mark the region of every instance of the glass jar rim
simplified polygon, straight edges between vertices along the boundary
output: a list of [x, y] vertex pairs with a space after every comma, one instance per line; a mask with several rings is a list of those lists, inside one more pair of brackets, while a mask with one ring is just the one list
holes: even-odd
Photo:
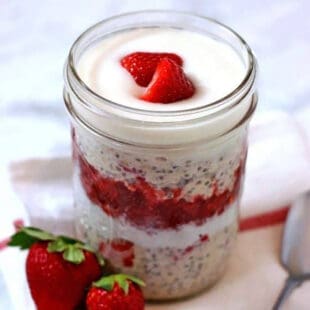
[[[256, 74], [256, 61], [253, 53], [251, 49], [244, 39], [235, 31], [231, 28], [220, 22], [214, 19], [197, 14], [182, 11], [166, 10], [144, 10], [116, 15], [101, 21], [90, 27], [86, 30], [76, 39], [71, 48], [68, 56], [68, 60], [65, 66], [65, 76], [66, 82], [74, 93], [77, 98], [91, 110], [97, 114], [102, 114], [103, 110], [94, 105], [89, 103], [82, 99], [80, 94], [76, 91], [76, 87], [82, 90], [91, 98], [98, 102], [104, 103], [103, 107], [108, 105], [109, 107], [132, 114], [145, 115], [153, 117], [168, 118], [181, 116], [200, 115], [209, 116], [225, 112], [237, 104], [233, 99], [242, 97], [239, 101], [253, 88]], [[121, 104], [113, 101], [97, 93], [87, 86], [83, 80], [79, 75], [75, 67], [76, 59], [75, 55], [78, 44], [99, 28], [112, 21], [115, 20], [141, 14], [153, 14], [175, 14], [181, 16], [185, 16], [189, 18], [197, 18], [211, 23], [219, 27], [230, 35], [237, 39], [241, 46], [245, 49], [248, 63], [244, 77], [237, 87], [236, 87], [229, 93], [223, 97], [214, 101], [201, 106], [181, 110], [159, 111], [146, 110], [127, 106]]]

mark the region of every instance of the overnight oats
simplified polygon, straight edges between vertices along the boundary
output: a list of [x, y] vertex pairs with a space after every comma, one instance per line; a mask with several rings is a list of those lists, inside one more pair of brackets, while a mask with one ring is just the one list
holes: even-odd
[[65, 71], [65, 103], [71, 116], [74, 172], [74, 193], [76, 213], [76, 229], [79, 237], [87, 241], [105, 256], [115, 270], [137, 276], [147, 282], [144, 292], [146, 299], [157, 300], [181, 298], [194, 294], [213, 284], [223, 273], [235, 241], [238, 228], [238, 209], [242, 188], [247, 150], [247, 125], [258, 101], [255, 92], [256, 63], [250, 48], [234, 31], [212, 20], [183, 13], [152, 11], [134, 13], [113, 18], [95, 25], [80, 36], [71, 49]]

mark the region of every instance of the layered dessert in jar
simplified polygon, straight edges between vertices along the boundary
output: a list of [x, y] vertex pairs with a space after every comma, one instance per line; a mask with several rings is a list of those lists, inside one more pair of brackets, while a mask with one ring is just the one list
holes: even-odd
[[[115, 31], [103, 31], [108, 27], [103, 23], [85, 33], [73, 46], [67, 67], [65, 100], [72, 119], [73, 160], [74, 164], [74, 189], [77, 233], [105, 256], [115, 270], [137, 276], [146, 282], [144, 293], [147, 299], [160, 300], [180, 298], [194, 294], [213, 284], [223, 273], [236, 238], [238, 227], [238, 207], [242, 188], [247, 148], [247, 124], [256, 104], [253, 85], [255, 78], [254, 58], [245, 43], [228, 29], [209, 20], [204, 21], [216, 27], [222, 27], [233, 37], [240, 40], [240, 46], [234, 47], [211, 30], [187, 29], [182, 16], [177, 17], [174, 25], [155, 25], [160, 12], [135, 14], [151, 14], [149, 24], [134, 27], [126, 24]], [[127, 16], [117, 17], [123, 21]], [[201, 17], [185, 16], [195, 19]]]

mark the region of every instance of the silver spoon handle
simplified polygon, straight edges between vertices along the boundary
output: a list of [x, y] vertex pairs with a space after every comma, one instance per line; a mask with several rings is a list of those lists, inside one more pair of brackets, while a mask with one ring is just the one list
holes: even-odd
[[286, 280], [285, 284], [277, 300], [272, 309], [273, 310], [280, 310], [280, 308], [283, 304], [286, 299], [296, 287], [298, 287], [302, 282], [302, 280], [300, 279], [296, 279], [289, 277]]

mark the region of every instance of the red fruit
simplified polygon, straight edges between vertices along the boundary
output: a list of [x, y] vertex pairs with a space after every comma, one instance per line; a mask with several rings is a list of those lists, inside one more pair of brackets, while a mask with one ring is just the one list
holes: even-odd
[[134, 263], [135, 256], [134, 253], [129, 254], [128, 256], [124, 257], [122, 261], [124, 266], [127, 267], [132, 267]]
[[99, 278], [101, 274], [101, 268], [96, 255], [88, 250], [87, 246], [77, 240], [61, 236], [57, 237], [50, 234], [34, 228], [26, 227], [13, 236], [9, 245], [15, 246], [19, 246], [23, 249], [30, 247], [26, 262], [26, 274], [31, 294], [38, 310], [72, 310], [79, 306], [83, 301], [87, 289], [93, 281]]
[[155, 71], [158, 64], [163, 58], [167, 58], [172, 60], [178, 64], [178, 65], [182, 66], [183, 62], [182, 58], [176, 54], [170, 53], [158, 53], [140, 52], [136, 52], [131, 54], [127, 55], [120, 60], [121, 64], [132, 76], [138, 85], [145, 87], [149, 84], [153, 76]]
[[88, 291], [86, 302], [87, 310], [144, 310], [144, 300], [143, 295], [139, 286], [137, 285], [145, 285], [142, 281], [134, 277], [121, 274], [105, 277], [94, 283], [92, 288]]
[[129, 250], [133, 247], [133, 243], [127, 240], [123, 239], [116, 239], [111, 242], [111, 244], [112, 248], [117, 251], [122, 252]]
[[45, 310], [53, 309], [62, 310], [66, 310], [73, 309], [81, 303], [85, 294], [85, 290], [91, 283], [101, 275], [100, 267], [94, 254], [84, 250], [85, 260], [79, 264], [74, 264], [64, 260], [61, 253], [49, 253], [47, 250], [48, 242], [40, 242], [32, 245], [29, 252], [26, 263], [26, 268], [27, 278], [32, 296], [38, 309]]
[[157, 103], [170, 103], [189, 98], [195, 93], [195, 89], [191, 81], [188, 79], [183, 70], [182, 67], [172, 60], [167, 58], [163, 58], [158, 65], [151, 81], [145, 92], [140, 99], [147, 101]]

